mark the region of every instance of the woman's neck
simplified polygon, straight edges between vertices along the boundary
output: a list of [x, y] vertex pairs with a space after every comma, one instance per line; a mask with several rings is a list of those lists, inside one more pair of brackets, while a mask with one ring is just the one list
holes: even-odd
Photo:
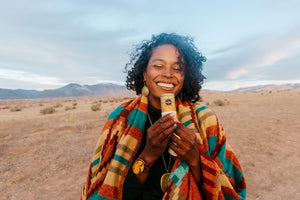
[[157, 98], [150, 96], [148, 98], [149, 103], [155, 108], [161, 110], [161, 105], [160, 98]]

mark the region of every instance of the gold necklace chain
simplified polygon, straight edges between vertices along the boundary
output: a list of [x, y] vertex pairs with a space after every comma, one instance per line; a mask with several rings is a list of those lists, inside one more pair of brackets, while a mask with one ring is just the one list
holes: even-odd
[[[169, 172], [171, 165], [171, 163], [172, 155], [170, 155], [168, 166], [168, 168], [164, 157], [164, 154], [162, 154], [162, 158], [164, 166], [166, 171]], [[148, 113], [147, 114], [148, 118], [151, 125], [152, 127], [152, 121]]]

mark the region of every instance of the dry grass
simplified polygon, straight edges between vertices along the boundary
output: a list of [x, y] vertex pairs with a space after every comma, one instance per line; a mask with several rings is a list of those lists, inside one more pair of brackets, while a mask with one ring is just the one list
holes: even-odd
[[[125, 101], [131, 100], [132, 96], [122, 98], [82, 98], [0, 101], [0, 185], [1, 199], [68, 199], [79, 199], [82, 186], [86, 178], [88, 169], [100, 132], [109, 113], [118, 105]], [[226, 103], [226, 99], [230, 103], [225, 106], [216, 106], [212, 102], [210, 106], [217, 115], [225, 130], [227, 139], [237, 155], [245, 174], [248, 190], [247, 200], [266, 199], [299, 199], [299, 152], [300, 134], [300, 124], [296, 123], [300, 116], [300, 98], [299, 91], [285, 91], [260, 94], [262, 93], [218, 93], [202, 94], [203, 101], [208, 103], [220, 99]], [[41, 106], [52, 107], [58, 102], [64, 106], [59, 107], [51, 114], [40, 114]], [[94, 102], [101, 103], [101, 112], [94, 112], [90, 109]], [[17, 105], [24, 109], [20, 112], [9, 112]], [[71, 108], [68, 112], [62, 108], [67, 106]], [[75, 101], [77, 102], [76, 109], [72, 108]]]

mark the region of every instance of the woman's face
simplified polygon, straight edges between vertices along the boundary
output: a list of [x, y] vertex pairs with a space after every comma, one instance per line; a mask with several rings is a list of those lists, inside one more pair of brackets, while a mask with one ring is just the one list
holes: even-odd
[[184, 68], [180, 64], [178, 59], [179, 53], [176, 47], [168, 44], [158, 46], [154, 49], [148, 63], [146, 70], [143, 74], [148, 88], [149, 88], [150, 93], [148, 98], [151, 104], [155, 107], [160, 109], [160, 96], [165, 93], [173, 93], [175, 96], [179, 93], [183, 86], [184, 78]]

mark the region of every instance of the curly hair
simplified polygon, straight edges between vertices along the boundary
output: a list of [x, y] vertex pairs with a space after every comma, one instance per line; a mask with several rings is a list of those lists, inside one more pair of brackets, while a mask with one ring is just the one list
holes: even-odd
[[182, 36], [175, 33], [162, 33], [158, 35], [152, 35], [152, 40], [145, 40], [138, 44], [135, 49], [130, 55], [130, 61], [126, 64], [125, 69], [127, 73], [126, 85], [127, 89], [135, 91], [137, 95], [141, 94], [141, 90], [144, 85], [143, 73], [146, 69], [153, 50], [157, 47], [161, 45], [167, 44], [171, 44], [177, 48], [180, 55], [178, 59], [179, 61], [183, 61], [183, 65], [185, 70], [185, 76], [182, 91], [182, 101], [187, 101], [195, 102], [200, 100], [199, 92], [205, 78], [202, 72], [202, 63], [206, 61], [206, 59], [198, 50], [195, 46], [193, 38], [186, 36]]

